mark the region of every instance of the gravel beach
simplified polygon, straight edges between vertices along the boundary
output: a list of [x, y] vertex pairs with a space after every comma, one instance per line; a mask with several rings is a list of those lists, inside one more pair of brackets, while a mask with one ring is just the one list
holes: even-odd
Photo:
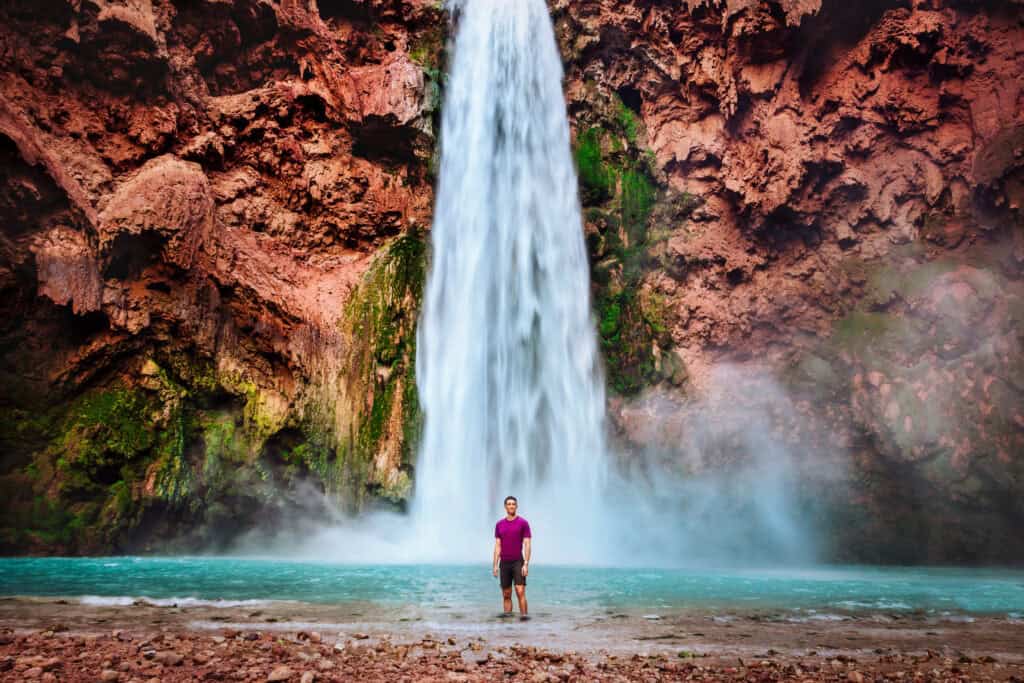
[[660, 615], [617, 613], [572, 621], [539, 616], [528, 622], [495, 619], [483, 624], [442, 624], [413, 620], [390, 622], [368, 620], [360, 607], [273, 603], [261, 608], [157, 605], [97, 606], [69, 600], [30, 598], [0, 599], [0, 680], [81, 681], [342, 681], [493, 680], [528, 681], [715, 680], [756, 681], [1024, 681], [1024, 622], [1001, 618], [952, 619], [922, 615], [879, 615], [815, 621], [784, 620], [773, 614], [718, 614], [684, 613]]

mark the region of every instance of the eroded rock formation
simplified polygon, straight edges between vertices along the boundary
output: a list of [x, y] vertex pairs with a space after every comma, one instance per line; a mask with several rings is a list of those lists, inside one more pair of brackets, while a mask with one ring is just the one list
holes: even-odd
[[444, 22], [437, 4], [429, 1], [325, 0], [321, 2], [57, 1], [6, 3], [0, 11], [0, 168], [0, 281], [3, 315], [2, 479], [5, 500], [2, 544], [9, 549], [81, 551], [146, 547], [156, 529], [165, 537], [190, 535], [192, 544], [212, 542], [305, 503], [304, 481], [353, 510], [376, 498], [400, 503], [409, 492], [410, 444], [418, 418], [412, 370], [412, 337], [425, 256], [423, 233], [430, 221], [434, 116]]
[[701, 430], [696, 421], [716, 419], [701, 407], [721, 365], [731, 365], [728, 409], [770, 413], [757, 378], [774, 376], [784, 389], [769, 400], [789, 405], [773, 418], [777, 430], [809, 467], [844, 459], [844, 491], [818, 491], [838, 504], [834, 556], [905, 560], [1020, 560], [1012, 539], [1024, 516], [1018, 494], [1024, 479], [1024, 443], [1021, 318], [1024, 301], [1024, 113], [1024, 6], [1007, 2], [709, 2], [657, 3], [565, 0], [554, 3], [569, 68], [568, 96], [576, 125], [577, 152], [594, 258], [597, 310], [612, 383], [622, 396], [611, 411], [625, 440], [669, 454], [687, 451], [687, 435]]

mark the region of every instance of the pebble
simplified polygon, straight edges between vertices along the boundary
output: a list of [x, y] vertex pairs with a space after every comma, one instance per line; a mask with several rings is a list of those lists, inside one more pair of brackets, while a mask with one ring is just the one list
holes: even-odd
[[266, 679], [268, 683], [275, 683], [289, 680], [293, 675], [292, 669], [286, 666], [279, 666], [272, 670]]
[[315, 679], [315, 673], [311, 671], [307, 671], [302, 674], [300, 681], [300, 683], [313, 683]]
[[101, 681], [118, 681], [120, 678], [120, 673], [116, 671], [110, 669], [106, 669], [101, 673], [100, 677]]
[[157, 653], [154, 660], [166, 666], [179, 666], [184, 662], [184, 657], [180, 654], [170, 651]]

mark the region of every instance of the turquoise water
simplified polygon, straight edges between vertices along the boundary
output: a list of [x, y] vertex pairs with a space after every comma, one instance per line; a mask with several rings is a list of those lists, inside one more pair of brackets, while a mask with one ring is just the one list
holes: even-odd
[[[653, 570], [535, 566], [528, 580], [530, 603], [549, 608], [675, 610], [775, 610], [822, 613], [905, 612], [920, 610], [937, 613], [1004, 615], [1017, 620], [1024, 616], [1024, 571], [853, 567], [818, 568], [803, 570]], [[17, 558], [0, 560], [0, 595], [82, 597], [101, 604], [128, 603], [128, 597], [176, 601], [294, 601], [327, 604], [362, 603], [440, 609], [494, 606], [499, 589], [487, 566], [359, 566], [225, 558], [116, 558]]]

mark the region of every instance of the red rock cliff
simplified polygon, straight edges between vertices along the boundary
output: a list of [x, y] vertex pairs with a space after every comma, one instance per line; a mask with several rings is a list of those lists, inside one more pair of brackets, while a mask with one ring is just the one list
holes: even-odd
[[[1011, 540], [1024, 517], [1019, 491], [1024, 479], [1024, 366], [1021, 361], [1024, 249], [1024, 6], [1016, 2], [830, 2], [826, 0], [648, 2], [565, 0], [553, 3], [568, 68], [568, 90], [595, 271], [596, 306], [612, 384], [622, 397], [613, 401], [612, 413], [625, 441], [684, 458], [699, 422], [739, 410], [767, 416], [807, 471], [828, 470], [815, 494], [832, 502], [833, 555], [903, 560], [1020, 560], [1020, 549]], [[724, 391], [733, 397], [707, 412], [707, 397]], [[719, 368], [730, 366], [725, 388]], [[767, 377], [777, 389], [762, 392]]]
[[136, 546], [152, 527], [246, 526], [259, 511], [303, 501], [278, 502], [277, 490], [297, 492], [306, 478], [357, 508], [369, 493], [400, 502], [408, 492], [409, 448], [404, 432], [416, 418], [411, 345], [432, 198], [430, 170], [443, 18], [435, 2], [358, 0], [291, 1], [56, 0], [6, 3], [0, 11], [0, 216], [0, 274], [2, 329], [4, 540], [11, 549], [39, 546], [82, 550]]

